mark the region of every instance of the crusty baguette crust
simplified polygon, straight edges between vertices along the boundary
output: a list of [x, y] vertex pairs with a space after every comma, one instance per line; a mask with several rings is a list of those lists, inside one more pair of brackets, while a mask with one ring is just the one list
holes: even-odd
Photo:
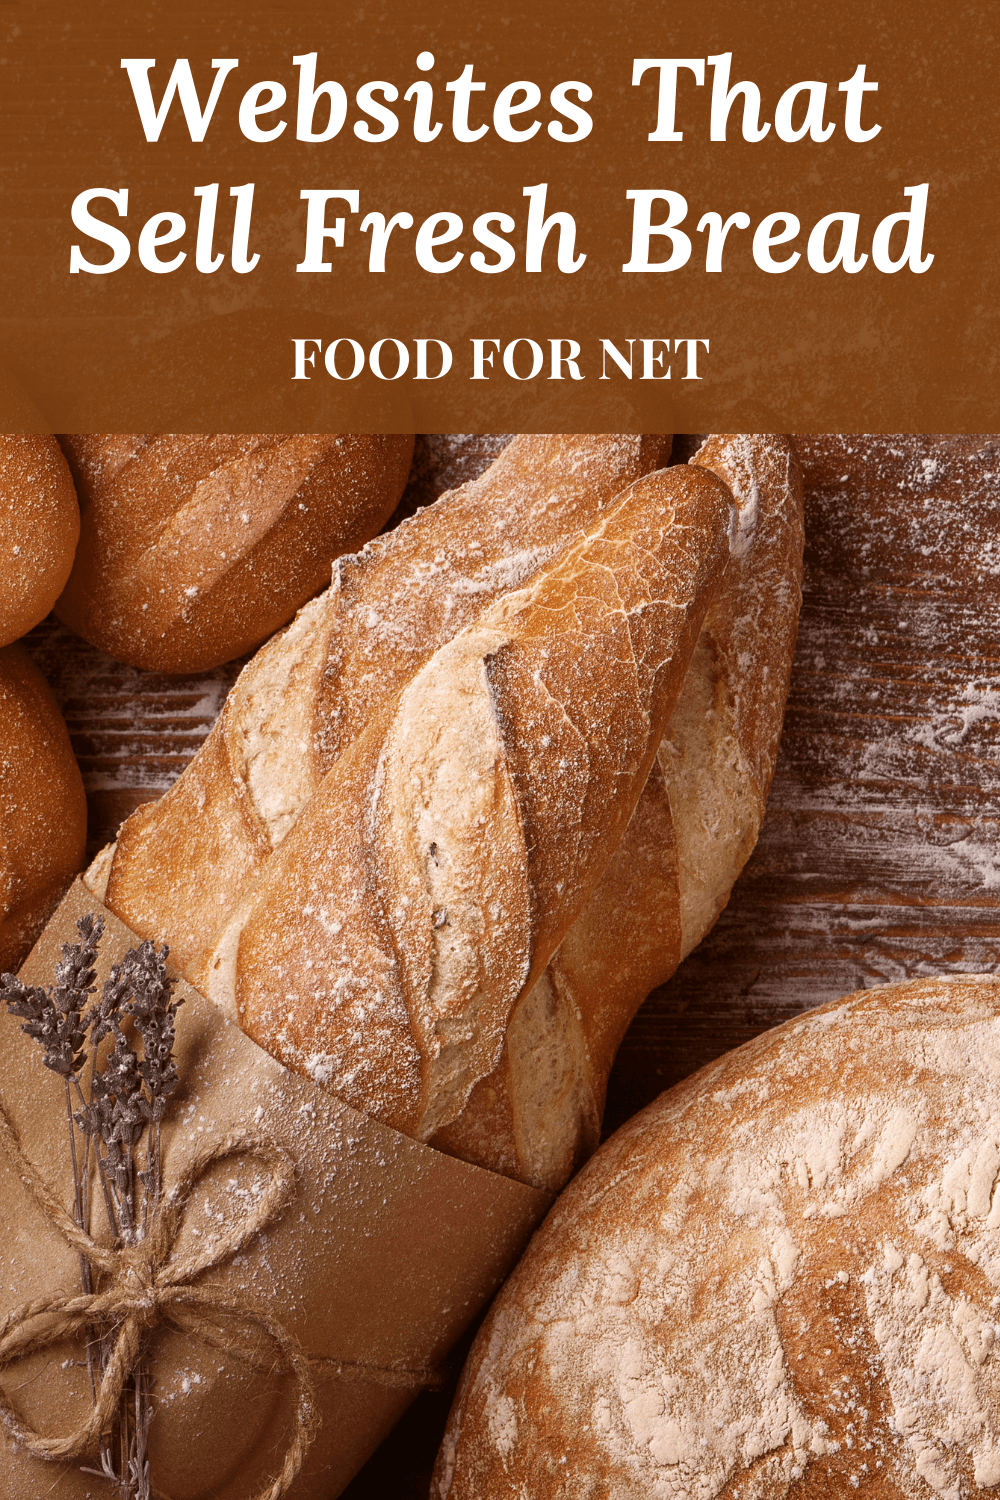
[[20, 647], [10, 646], [0, 650], [0, 972], [17, 971], [68, 884], [83, 862], [88, 812], [82, 780], [59, 709], [41, 673]]
[[337, 564], [332, 588], [303, 609], [288, 630], [261, 650], [241, 675], [205, 745], [165, 797], [136, 811], [121, 830], [105, 892], [108, 905], [137, 932], [171, 942], [173, 957], [189, 978], [271, 853], [288, 833], [329, 769], [385, 703], [442, 646], [501, 594], [524, 583], [599, 516], [621, 488], [656, 467], [663, 445], [662, 437], [576, 436], [516, 437], [484, 474]]
[[103, 650], [137, 667], [169, 673], [204, 670], [243, 654], [271, 635], [327, 580], [334, 557], [355, 550], [377, 532], [396, 506], [405, 484], [413, 445], [411, 436], [355, 435], [159, 435], [67, 435], [61, 440], [76, 475], [83, 509], [83, 528], [77, 562], [56, 610], [61, 620]]
[[714, 924], [728, 900], [733, 883], [756, 844], [774, 771], [792, 668], [801, 598], [804, 536], [802, 479], [796, 453], [787, 436], [711, 435], [690, 462], [714, 471], [730, 487], [738, 506], [727, 580], [708, 616], [688, 682], [659, 753], [677, 829], [683, 956], [692, 950]]
[[[507, 996], [493, 1028], [467, 1016], [461, 1024], [482, 1043], [437, 1091], [445, 1106], [429, 1106], [428, 1060], [440, 1040], [414, 998], [422, 986], [406, 969], [432, 962], [421, 904], [387, 926], [377, 914], [350, 964], [340, 934], [329, 953], [311, 923], [317, 881], [302, 883], [296, 862], [322, 861], [316, 850], [337, 848], [339, 859], [321, 876], [346, 912], [372, 892], [402, 878], [399, 850], [411, 821], [407, 765], [427, 726], [450, 725], [462, 697], [479, 728], [464, 735], [482, 759], [473, 779], [494, 785], [489, 839], [469, 842], [468, 867], [505, 890], [497, 906], [524, 926], [533, 890], [565, 881], [573, 851], [550, 838], [537, 841], [555, 863], [531, 874], [520, 799], [538, 797], [530, 774], [496, 779], [498, 696], [528, 703], [533, 683], [507, 689], [502, 655], [491, 656], [488, 704], [482, 695], [484, 652], [458, 636], [549, 558], [559, 558], [574, 520], [603, 511], [614, 474], [649, 461], [654, 444], [603, 439], [517, 439], [483, 477], [338, 566], [334, 589], [311, 606], [245, 670], [205, 748], [169, 795], [127, 823], [112, 863], [108, 902], [139, 931], [170, 939], [190, 978], [235, 1015], [239, 988], [267, 1020], [241, 1018], [270, 1051], [447, 1151], [532, 1183], [558, 1188], [598, 1143], [607, 1079], [617, 1047], [636, 1009], [715, 919], [757, 836], [775, 758], [794, 642], [801, 572], [801, 486], [787, 439], [736, 436], [710, 439], [694, 467], [716, 471], [736, 495], [723, 586], [709, 608], [692, 663], [633, 818], [607, 841], [605, 874], [559, 940], [519, 949], [505, 927], [478, 931], [471, 945]], [[331, 973], [361, 994], [361, 974], [382, 994], [378, 1007], [338, 1005], [337, 1035], [272, 1002], [286, 982], [256, 989], [241, 969], [287, 973], [296, 968], [294, 951], [275, 958], [267, 929], [283, 903], [293, 913], [308, 907], [308, 935], [292, 923], [287, 944], [307, 943], [302, 955], [318, 1003]], [[359, 818], [343, 827], [343, 807], [368, 805], [376, 775], [397, 794], [389, 845]], [[518, 975], [527, 951], [551, 953], [548, 969], [526, 988]], [[559, 679], [571, 682], [589, 660], [577, 639], [558, 665]], [[429, 654], [458, 641], [433, 682], [426, 670]], [[605, 827], [605, 809], [572, 811], [580, 827]], [[616, 680], [608, 676], [600, 688], [614, 717]], [[455, 879], [431, 915], [455, 907]], [[453, 982], [462, 960], [455, 946], [447, 957]], [[421, 864], [411, 848], [409, 874]]]
[[69, 468], [54, 436], [33, 434], [0, 434], [0, 647], [21, 638], [47, 615], [65, 586], [72, 567], [80, 531], [79, 507]]
[[508, 1031], [508, 1045], [495, 1073], [478, 1086], [460, 1120], [440, 1133], [433, 1144], [540, 1185], [558, 1189], [598, 1145], [607, 1083], [615, 1055], [635, 1012], [652, 989], [663, 983], [714, 923], [757, 840], [775, 764], [794, 649], [801, 590], [803, 536], [801, 479], [789, 441], [780, 436], [712, 435], [692, 461], [722, 477], [736, 498], [730, 556], [722, 584], [710, 605], [696, 650], [636, 813], [593, 895], [571, 927], [534, 992], [524, 997]]
[[431, 658], [342, 755], [251, 889], [194, 979], [266, 1049], [363, 1110], [420, 1139], [431, 1139], [460, 1115], [475, 1085], [494, 1071], [503, 1052], [508, 1022], [591, 894], [633, 813], [678, 693], [714, 587], [725, 569], [732, 502], [727, 486], [706, 471], [675, 467], [636, 481], [602, 520], [524, 588], [506, 593]]

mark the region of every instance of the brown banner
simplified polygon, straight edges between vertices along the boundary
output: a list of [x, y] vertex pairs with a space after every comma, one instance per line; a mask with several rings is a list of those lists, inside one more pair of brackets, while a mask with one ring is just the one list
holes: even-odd
[[371, 6], [73, 7], [16, 1], [0, 5], [0, 253], [4, 288], [0, 352], [50, 427], [62, 430], [394, 430], [703, 430], [724, 425], [782, 429], [975, 430], [996, 425], [996, 21], [986, 3], [704, 4], [687, 8], [542, 0], [499, 7], [474, 0]]

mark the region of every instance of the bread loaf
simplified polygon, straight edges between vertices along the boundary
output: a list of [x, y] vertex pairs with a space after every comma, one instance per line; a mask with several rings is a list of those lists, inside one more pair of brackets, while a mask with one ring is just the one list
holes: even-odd
[[801, 1500], [857, 1494], [876, 1500], [956, 1500], [993, 1492], [1000, 1482], [1000, 1251], [1000, 982], [994, 976], [960, 976], [899, 985], [848, 997], [769, 1032], [685, 1081], [623, 1127], [594, 1157], [563, 1195], [500, 1294], [473, 1347], [450, 1418], [432, 1489], [434, 1500], [516, 1495], [536, 1500]]
[[174, 959], [189, 977], [274, 849], [278, 847], [332, 765], [382, 706], [434, 653], [502, 593], [523, 583], [601, 513], [618, 491], [656, 466], [663, 444], [661, 438], [530, 436], [516, 438], [479, 479], [458, 489], [353, 556], [338, 560], [331, 589], [303, 609], [289, 630], [261, 650], [241, 675], [204, 747], [164, 799], [140, 809], [123, 825], [111, 866], [97, 877], [110, 908], [140, 934], [170, 940]]
[[79, 506], [69, 469], [54, 437], [35, 434], [0, 434], [0, 643], [2, 647], [22, 637], [49, 613], [70, 575], [80, 530]]
[[[253, 958], [257, 918], [300, 944], [320, 995], [334, 963], [299, 885], [318, 864], [331, 895], [340, 876], [320, 849], [354, 849], [345, 869], [368, 868], [360, 821], [342, 809], [367, 802], [372, 768], [393, 736], [388, 696], [418, 676], [433, 649], [456, 639], [506, 588], [539, 577], [539, 564], [565, 550], [581, 519], [602, 512], [616, 478], [653, 461], [657, 445], [639, 440], [521, 438], [479, 480], [339, 565], [333, 591], [313, 604], [245, 670], [205, 748], [166, 798], [129, 819], [112, 856], [89, 876], [97, 891], [135, 930], [169, 940], [190, 979], [242, 1021], [264, 1046], [400, 1127], [420, 1131], [438, 1148], [536, 1184], [558, 1187], [597, 1143], [607, 1077], [620, 1039], [635, 1009], [716, 916], [755, 838], [773, 765], [794, 639], [801, 551], [801, 493], [786, 440], [721, 438], [705, 454], [738, 494], [724, 584], [661, 748], [683, 824], [672, 811], [668, 776], [657, 761], [624, 838], [621, 823], [601, 851], [607, 871], [568, 927], [561, 907], [560, 947], [546, 973], [497, 1012], [500, 1020], [446, 1109], [435, 1115], [413, 1081], [427, 1065], [428, 1037], [405, 1037], [412, 1007], [386, 999], [392, 986], [352, 963], [381, 993], [378, 1022], [369, 1015], [365, 1045], [320, 1043], [322, 1004], [312, 1026], [285, 1026], [273, 1001], [284, 960]], [[394, 1050], [410, 1070], [407, 1098], [379, 1099], [396, 1085], [384, 1057]], [[367, 745], [344, 770], [354, 790], [323, 782], [369, 730]], [[428, 722], [440, 729], [461, 696], [429, 698]], [[497, 838], [517, 873], [526, 861]], [[689, 486], [691, 470], [678, 469], [669, 482]], [[417, 949], [426, 938], [410, 932], [403, 947]], [[613, 682], [601, 690], [613, 710]], [[488, 722], [478, 737], [488, 755]], [[407, 738], [417, 744], [412, 711]]]
[[41, 673], [18, 646], [0, 649], [0, 973], [17, 970], [70, 881], [83, 864], [86, 837], [87, 807], [81, 776], [58, 707]]
[[714, 923], [756, 841], [774, 768], [791, 668], [801, 593], [803, 532], [801, 480], [789, 441], [784, 437], [733, 435], [710, 437], [693, 460], [725, 480], [737, 501], [730, 557], [719, 591], [710, 605], [694, 656], [635, 814], [595, 891], [538, 982], [513, 1017], [497, 1071], [479, 1085], [460, 1119], [435, 1137], [435, 1145], [536, 1184], [558, 1189], [598, 1144], [609, 1073], [622, 1038], [641, 1002], [664, 981]]
[[725, 486], [705, 470], [677, 468], [636, 481], [607, 515], [523, 588], [506, 593], [436, 653], [342, 754], [194, 973], [194, 981], [268, 1051], [385, 1123], [425, 1141], [460, 1115], [474, 1087], [497, 1068], [514, 1008], [535, 982], [590, 894], [632, 814], [682, 682], [712, 589], [725, 566], [731, 498]]
[[95, 645], [131, 665], [170, 674], [210, 668], [252, 649], [281, 626], [328, 579], [333, 558], [357, 548], [380, 530], [402, 494], [412, 452], [412, 437], [368, 435], [160, 435], [69, 435], [61, 439], [77, 480], [83, 512], [83, 530], [75, 568], [56, 608], [60, 619]]

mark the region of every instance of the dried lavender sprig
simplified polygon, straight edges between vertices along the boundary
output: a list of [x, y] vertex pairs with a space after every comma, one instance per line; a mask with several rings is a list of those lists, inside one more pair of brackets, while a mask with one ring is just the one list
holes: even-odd
[[82, 943], [62, 945], [62, 959], [56, 968], [57, 986], [53, 989], [26, 986], [11, 973], [0, 976], [0, 996], [7, 1004], [10, 1013], [27, 1021], [22, 1030], [45, 1047], [45, 1065], [65, 1078], [74, 1077], [79, 1071], [85, 1059], [86, 1025], [80, 1018], [88, 996], [93, 992], [98, 945], [104, 929], [103, 921], [88, 914], [77, 922]]
[[167, 946], [158, 952], [150, 941], [146, 940], [128, 956], [131, 960], [129, 971], [133, 992], [124, 1009], [133, 1019], [142, 1037], [145, 1057], [139, 1068], [150, 1094], [150, 1104], [143, 1106], [148, 1120], [159, 1121], [165, 1113], [167, 1099], [179, 1085], [179, 1076], [172, 1056], [175, 1037], [174, 1020], [183, 998], [172, 1001], [172, 994], [176, 981], [168, 977], [166, 970]]
[[[78, 1074], [85, 1061], [86, 1023], [81, 1020], [83, 1008], [94, 987], [99, 944], [104, 931], [104, 920], [87, 913], [76, 922], [81, 943], [62, 945], [62, 960], [56, 965], [54, 990], [25, 986], [10, 973], [0, 979], [0, 997], [5, 999], [10, 1012], [28, 1022], [21, 1030], [45, 1047], [44, 1064], [64, 1078], [68, 1133], [74, 1181], [74, 1216], [79, 1226], [89, 1229], [89, 1139], [81, 1175], [77, 1153], [70, 1087], [71, 1079], [79, 1094]], [[93, 1290], [91, 1267], [81, 1255], [81, 1280], [85, 1293]], [[92, 1345], [87, 1339], [87, 1361], [92, 1393], [96, 1395]]]
[[[105, 924], [89, 915], [77, 923], [82, 943], [63, 946], [54, 989], [29, 988], [10, 975], [0, 976], [0, 997], [26, 1023], [22, 1029], [45, 1047], [45, 1063], [64, 1078], [79, 1220], [81, 1209], [74, 1129], [74, 1121], [87, 1137], [87, 1164], [92, 1143], [115, 1243], [129, 1242], [145, 1231], [151, 1202], [155, 1208], [160, 1192], [160, 1130], [168, 1099], [180, 1083], [173, 1057], [176, 1014], [181, 1000], [171, 1000], [174, 983], [166, 974], [167, 948], [159, 951], [148, 941], [129, 951], [111, 971], [98, 1001], [83, 1015], [86, 997], [94, 992], [97, 951]], [[122, 1399], [116, 1461], [111, 1442], [100, 1439], [100, 1472], [119, 1489], [123, 1500], [149, 1500], [151, 1491], [146, 1440], [152, 1413], [146, 1372], [141, 1363]], [[148, 1123], [147, 1172], [135, 1174], [134, 1151]], [[85, 1059], [88, 1034], [92, 1046], [90, 1099], [85, 1098], [79, 1075]], [[142, 1061], [121, 1022], [127, 1015], [144, 1041]], [[115, 1041], [102, 1069], [98, 1067], [97, 1048], [111, 1034]], [[141, 1228], [135, 1208], [136, 1177], [145, 1190]], [[73, 1115], [70, 1099], [71, 1083], [82, 1107]], [[91, 1344], [88, 1339], [88, 1364], [96, 1400]], [[88, 1291], [89, 1266], [83, 1264], [84, 1285]], [[101, 1370], [108, 1354], [102, 1339]]]
[[102, 988], [101, 998], [92, 1005], [85, 1019], [92, 1043], [95, 1048], [110, 1034], [116, 1021], [122, 1013], [122, 1009], [132, 987], [131, 974], [131, 960], [134, 950], [130, 950], [118, 964], [113, 965]]
[[[132, 1173], [132, 1152], [144, 1118], [138, 1107], [142, 1080], [137, 1074], [138, 1059], [119, 1026], [125, 1003], [133, 988], [132, 969], [134, 950], [129, 950], [120, 962], [112, 967], [98, 1000], [90, 1008], [84, 1021], [94, 1048], [90, 1103], [75, 1116], [94, 1145], [112, 1232], [130, 1239], [135, 1225]], [[109, 1055], [102, 1073], [97, 1070], [97, 1048], [112, 1033], [115, 1037], [115, 1047]], [[106, 1147], [103, 1157], [100, 1150], [101, 1142]]]
[[[79, 944], [63, 944], [62, 949], [62, 961], [56, 966], [55, 975], [57, 983], [53, 993], [53, 999], [59, 1011], [65, 1018], [65, 1027], [74, 1037], [87, 1029], [81, 1018], [88, 997], [94, 992], [99, 944], [104, 932], [104, 920], [87, 913], [76, 924], [82, 940]], [[79, 1061], [73, 1070], [78, 1071]]]
[[14, 974], [4, 973], [0, 978], [0, 999], [5, 1003], [10, 1014], [28, 1022], [20, 1028], [25, 1034], [41, 1043], [46, 1050], [46, 1060], [48, 1064], [48, 1049], [58, 1037], [59, 1017], [50, 989], [25, 986]]
[[115, 1239], [120, 1236], [120, 1228], [105, 1160], [100, 1151], [100, 1143], [112, 1139], [114, 1122], [114, 1102], [107, 1091], [102, 1074], [95, 1070], [92, 1075], [89, 1103], [80, 1092], [81, 1109], [75, 1113], [74, 1120], [93, 1145], [98, 1174], [102, 1187], [109, 1226]]
[[[121, 1025], [142, 974], [136, 971], [136, 950], [130, 950], [111, 970], [99, 998], [86, 1017], [95, 1049], [90, 1101], [76, 1117], [94, 1143], [111, 1228], [116, 1240], [128, 1242], [136, 1238], [134, 1149], [150, 1113], [150, 1101], [144, 1096], [138, 1056]], [[116, 1459], [102, 1442], [101, 1459], [103, 1473], [117, 1485], [124, 1500], [146, 1500], [150, 1493], [145, 1437], [153, 1412], [145, 1382], [138, 1373], [133, 1385], [136, 1409], [133, 1422], [128, 1393], [123, 1393]], [[111, 1034], [115, 1043], [99, 1072], [96, 1063], [96, 1048]], [[142, 1230], [148, 1221], [147, 1206], [143, 1203]]]
[[139, 1175], [146, 1193], [143, 1208], [143, 1229], [147, 1221], [150, 1208], [155, 1209], [160, 1193], [160, 1123], [166, 1111], [168, 1098], [179, 1085], [179, 1076], [172, 1057], [175, 1035], [175, 1018], [182, 999], [172, 1000], [175, 981], [167, 976], [166, 964], [169, 948], [165, 946], [159, 952], [148, 939], [128, 956], [132, 995], [124, 1008], [134, 1021], [143, 1041], [144, 1058], [139, 1067], [150, 1097], [137, 1101], [149, 1125], [146, 1172]]

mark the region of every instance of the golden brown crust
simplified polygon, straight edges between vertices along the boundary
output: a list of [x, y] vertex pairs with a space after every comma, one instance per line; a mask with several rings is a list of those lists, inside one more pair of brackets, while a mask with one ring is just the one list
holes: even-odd
[[731, 498], [725, 485], [703, 470], [665, 470], [635, 482], [608, 515], [522, 589], [503, 596], [436, 653], [336, 763], [221, 935], [195, 980], [268, 1051], [394, 1127], [427, 1139], [458, 1118], [475, 1086], [498, 1066], [517, 1001], [531, 988], [591, 893], [634, 811], [714, 587], [725, 565]]
[[643, 1500], [660, 1495], [715, 1500], [799, 1500], [859, 1493], [875, 1500], [953, 1500], [993, 1492], [1000, 1479], [997, 1341], [1000, 1298], [1000, 980], [991, 975], [924, 980], [853, 995], [767, 1033], [671, 1090], [616, 1133], [567, 1189], [498, 1298], [472, 1349], [437, 1464], [433, 1500], [469, 1500], [510, 1493], [538, 1500]]
[[775, 767], [795, 647], [801, 595], [804, 538], [802, 478], [791, 440], [780, 435], [710, 435], [690, 462], [714, 472], [730, 487], [738, 506], [726, 581], [708, 616], [689, 679], [659, 753], [677, 829], [683, 956], [700, 942], [724, 908], [734, 882], [756, 844]]
[[[569, 546], [574, 524], [600, 513], [621, 473], [650, 462], [658, 439], [519, 438], [482, 477], [337, 567], [335, 585], [245, 670], [205, 748], [168, 796], [129, 820], [114, 857], [106, 899], [135, 929], [170, 940], [189, 977], [248, 1027], [261, 1044], [399, 1126], [421, 1132], [441, 1149], [540, 1185], [558, 1187], [597, 1144], [607, 1078], [620, 1039], [647, 992], [671, 973], [685, 947], [685, 892], [704, 928], [715, 918], [756, 837], [774, 761], [794, 637], [801, 555], [801, 491], [786, 439], [713, 438], [700, 464], [672, 469], [669, 483], [681, 494], [716, 467], [736, 493], [722, 597], [710, 605], [695, 658], [635, 815], [626, 828], [605, 804], [613, 780], [600, 770], [602, 735], [587, 749], [590, 803], [573, 806], [570, 781], [559, 788], [559, 809], [546, 801], [545, 763], [533, 741], [560, 749], [554, 761], [569, 767], [582, 751], [573, 718], [595, 703], [611, 722], [626, 722], [633, 656], [601, 675], [592, 645], [572, 624], [558, 629], [555, 597], [547, 610], [544, 666], [562, 686], [535, 708], [546, 722], [527, 722], [541, 661], [505, 648], [462, 655], [461, 634]], [[479, 975], [460, 982], [478, 989], [484, 964], [506, 996], [490, 1029], [467, 1020], [452, 1028], [481, 1033], [479, 1051], [437, 1094], [450, 1102], [436, 1113], [428, 1103], [428, 1070], [442, 1040], [415, 1009], [436, 961], [429, 916], [447, 911], [455, 892], [427, 914], [417, 899], [408, 917], [381, 907], [346, 940], [342, 918], [386, 890], [403, 889], [423, 857], [412, 836], [406, 755], [431, 725], [450, 731], [461, 697], [476, 715], [480, 778], [494, 784], [489, 837], [470, 850], [469, 867], [503, 891], [494, 903], [508, 923], [478, 931]], [[559, 818], [563, 829], [598, 831], [606, 870], [596, 889], [566, 894], [553, 932], [532, 929], [539, 891], [567, 887], [567, 872], [589, 869], [571, 835], [551, 836]], [[364, 813], [380, 776], [399, 798], [386, 823], [363, 831]], [[617, 583], [611, 567], [593, 570], [594, 599], [608, 619]], [[491, 736], [520, 725], [498, 781]], [[432, 682], [427, 659], [451, 642], [450, 667]], [[345, 987], [355, 995], [379, 992], [378, 1006], [345, 1002]], [[679, 765], [697, 784], [678, 786]], [[454, 981], [460, 954], [448, 956]]]
[[0, 971], [14, 971], [19, 967], [65, 889], [82, 864], [86, 838], [87, 806], [81, 777], [58, 706], [40, 672], [18, 647], [0, 649]]
[[79, 506], [70, 471], [54, 437], [34, 434], [0, 434], [0, 647], [22, 637], [49, 612], [65, 586], [72, 566], [80, 530]]
[[599, 1117], [603, 1112], [607, 1075], [632, 1017], [651, 991], [672, 972], [681, 958], [681, 927], [675, 830], [667, 789], [660, 766], [655, 760], [636, 810], [591, 899], [553, 957], [549, 976], [565, 1003], [577, 1005], [592, 1067]]
[[[480, 1164], [503, 1160], [528, 1181], [558, 1189], [598, 1143], [608, 1077], [618, 1047], [638, 1007], [653, 988], [663, 983], [716, 920], [758, 836], [775, 763], [794, 648], [800, 596], [803, 539], [801, 479], [787, 437], [713, 434], [692, 462], [720, 476], [736, 498], [730, 555], [723, 582], [709, 607], [696, 651], [635, 815], [601, 882], [556, 952], [537, 994], [526, 997], [509, 1033], [508, 1049], [495, 1076], [474, 1093], [461, 1120], [434, 1141], [450, 1150], [456, 1137], [476, 1139]], [[507, 1098], [501, 1124], [497, 1102]]]
[[[662, 447], [661, 437], [551, 436], [516, 437], [484, 474], [337, 565], [333, 588], [304, 609], [286, 633], [260, 651], [239, 679], [205, 745], [166, 797], [132, 815], [121, 831], [105, 899], [135, 931], [171, 941], [175, 959], [189, 976], [265, 860], [292, 826], [325, 774], [383, 705], [438, 649], [507, 589], [519, 586], [597, 517], [618, 491], [654, 467]], [[214, 853], [210, 863], [202, 855], [205, 840]]]
[[411, 436], [349, 435], [160, 435], [63, 436], [81, 492], [83, 531], [76, 565], [56, 610], [62, 620], [94, 644], [132, 665], [169, 673], [205, 670], [250, 650], [275, 631], [327, 580], [334, 557], [359, 547], [379, 530], [403, 492], [412, 452]]

